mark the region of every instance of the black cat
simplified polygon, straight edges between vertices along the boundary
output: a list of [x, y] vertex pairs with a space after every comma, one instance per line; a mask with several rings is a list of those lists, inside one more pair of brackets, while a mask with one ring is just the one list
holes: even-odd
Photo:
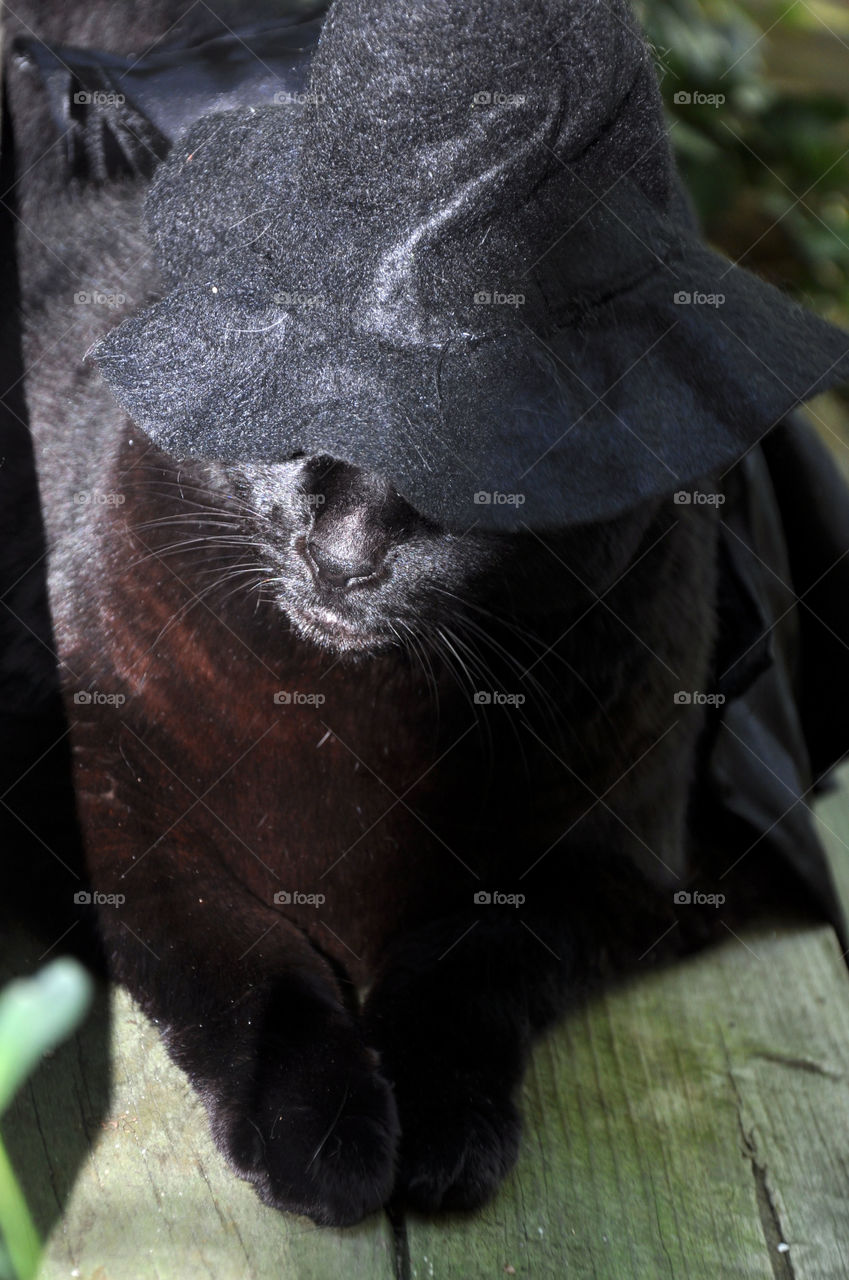
[[[112, 972], [139, 1000], [205, 1101], [216, 1143], [267, 1203], [337, 1225], [355, 1222], [396, 1194], [420, 1208], [476, 1207], [490, 1196], [515, 1160], [520, 1126], [515, 1097], [532, 1041], [608, 964], [638, 959], [675, 921], [674, 892], [687, 883], [691, 858], [709, 843], [701, 822], [724, 693], [742, 694], [763, 668], [761, 620], [720, 531], [744, 513], [765, 454], [756, 448], [745, 473], [690, 484], [714, 502], [675, 502], [670, 491], [642, 497], [603, 519], [545, 527], [453, 529], [416, 506], [387, 472], [315, 450], [277, 461], [177, 457], [158, 447], [118, 407], [86, 352], [119, 322], [166, 292], [141, 218], [147, 176], [69, 175], [58, 147], [41, 154], [51, 128], [47, 99], [31, 65], [11, 65], [27, 398], [48, 537], [50, 602], [71, 736], [76, 800], [98, 921]], [[133, 54], [169, 23], [150, 17], [152, 31], [98, 31], [98, 46]], [[43, 38], [85, 44], [84, 22], [38, 14], [31, 21]], [[825, 464], [798, 427], [781, 426], [775, 438], [807, 455], [811, 471]], [[760, 503], [776, 509], [762, 478]]]

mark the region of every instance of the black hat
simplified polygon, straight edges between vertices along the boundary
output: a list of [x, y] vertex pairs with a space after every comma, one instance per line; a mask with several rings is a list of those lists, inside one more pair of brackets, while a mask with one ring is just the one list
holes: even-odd
[[482, 0], [472, 5], [450, 0], [335, 0], [321, 33], [305, 90], [270, 103], [201, 118], [158, 170], [146, 204], [148, 227], [170, 290], [163, 300], [120, 325], [91, 351], [118, 400], [157, 445], [179, 458], [280, 462], [298, 455], [326, 454], [381, 472], [425, 515], [452, 529], [560, 526], [608, 517], [731, 465], [796, 404], [849, 376], [849, 338], [702, 243], [674, 172], [651, 58], [626, 5], [618, 0]]

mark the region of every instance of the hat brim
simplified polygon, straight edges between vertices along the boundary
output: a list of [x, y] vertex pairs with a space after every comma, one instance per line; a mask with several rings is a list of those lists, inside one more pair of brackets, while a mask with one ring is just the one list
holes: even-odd
[[118, 400], [157, 446], [179, 458], [213, 458], [228, 462], [282, 462], [297, 454], [326, 454], [384, 474], [422, 514], [450, 528], [556, 527], [611, 518], [646, 500], [669, 494], [732, 465], [796, 405], [849, 377], [849, 336], [793, 302], [781, 292], [713, 252], [693, 236], [684, 236], [672, 258], [552, 333], [537, 335], [528, 323], [479, 342], [400, 348], [321, 318], [319, 305], [307, 315], [275, 306], [249, 288], [213, 294], [208, 283], [188, 284], [112, 331], [90, 352]]

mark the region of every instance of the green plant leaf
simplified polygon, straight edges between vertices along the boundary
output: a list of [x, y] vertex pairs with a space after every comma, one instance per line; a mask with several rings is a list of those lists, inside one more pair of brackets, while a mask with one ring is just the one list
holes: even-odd
[[0, 995], [0, 1115], [4, 1111], [23, 1081], [35, 1068], [43, 1054], [54, 1048], [77, 1026], [87, 1012], [92, 996], [92, 980], [83, 967], [72, 958], [60, 958], [50, 963], [32, 977], [17, 979], [7, 985]]

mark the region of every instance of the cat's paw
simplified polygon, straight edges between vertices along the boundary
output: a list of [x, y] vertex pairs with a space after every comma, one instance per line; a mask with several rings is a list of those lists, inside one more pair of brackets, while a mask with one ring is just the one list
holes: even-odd
[[262, 1201], [279, 1210], [305, 1215], [321, 1225], [350, 1226], [385, 1205], [394, 1187], [400, 1129], [393, 1090], [377, 1069], [375, 1056], [352, 1036], [340, 1036], [300, 1048], [297, 1054], [283, 1051], [260, 1062], [248, 1086], [215, 1098], [206, 1097], [214, 1137], [236, 1173], [253, 1184]]
[[512, 1098], [497, 1085], [490, 1087], [485, 1081], [448, 1077], [437, 1083], [397, 1079], [396, 1088], [403, 1132], [400, 1149], [396, 1193], [408, 1206], [426, 1212], [475, 1209], [490, 1200], [516, 1161], [521, 1135], [521, 1118]]

